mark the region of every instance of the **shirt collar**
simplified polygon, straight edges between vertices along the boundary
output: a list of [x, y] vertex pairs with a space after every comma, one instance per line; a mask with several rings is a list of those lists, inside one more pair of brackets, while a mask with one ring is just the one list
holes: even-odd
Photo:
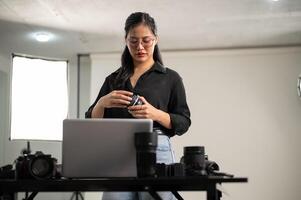
[[151, 69], [149, 70], [152, 71], [156, 71], [162, 73], [166, 73], [166, 69], [163, 65], [158, 62], [155, 62]]

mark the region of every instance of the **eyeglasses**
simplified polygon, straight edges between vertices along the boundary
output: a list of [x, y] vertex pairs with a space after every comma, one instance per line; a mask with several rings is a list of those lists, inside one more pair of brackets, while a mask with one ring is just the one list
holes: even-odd
[[[155, 39], [156, 38], [150, 37], [143, 37], [145, 38], [141, 38], [141, 43], [144, 48], [148, 48], [152, 46]], [[139, 38], [131, 37], [127, 39], [129, 43], [130, 46], [134, 48], [138, 47], [140, 43], [140, 39]]]

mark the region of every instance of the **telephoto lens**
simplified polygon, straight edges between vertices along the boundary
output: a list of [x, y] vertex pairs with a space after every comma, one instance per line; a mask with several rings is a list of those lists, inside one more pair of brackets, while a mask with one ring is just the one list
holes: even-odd
[[185, 170], [185, 174], [188, 176], [201, 176], [206, 175], [205, 164], [205, 150], [204, 146], [186, 146], [188, 147], [184, 147], [184, 154], [182, 158], [181, 159], [181, 163], [185, 164], [184, 165]]
[[158, 140], [158, 138], [157, 133], [153, 132], [138, 132], [136, 133], [135, 134], [135, 141], [136, 153], [137, 173], [138, 177], [152, 177], [156, 176], [156, 151]]

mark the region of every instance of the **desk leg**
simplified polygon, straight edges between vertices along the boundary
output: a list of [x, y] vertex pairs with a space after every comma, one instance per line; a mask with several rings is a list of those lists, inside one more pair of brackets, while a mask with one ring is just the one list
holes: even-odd
[[32, 192], [29, 196], [28, 198], [26, 194], [26, 196], [24, 200], [33, 200], [34, 198], [38, 193], [39, 192]]
[[162, 199], [158, 194], [157, 192], [151, 189], [149, 190], [148, 191], [152, 197], [156, 200], [162, 200]]
[[220, 200], [219, 193], [219, 192], [216, 187], [216, 184], [211, 184], [208, 186], [207, 193], [207, 200]]
[[184, 200], [180, 194], [176, 191], [171, 191], [174, 196], [175, 196], [177, 200]]

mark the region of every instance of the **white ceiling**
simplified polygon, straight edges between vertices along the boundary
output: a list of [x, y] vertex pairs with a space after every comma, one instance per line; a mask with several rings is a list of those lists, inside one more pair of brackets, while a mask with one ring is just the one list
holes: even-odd
[[[26, 49], [44, 50], [68, 53], [112, 52], [119, 51], [124, 48], [123, 39], [124, 33], [123, 29], [125, 20], [129, 14], [135, 11], [147, 11], [156, 19], [160, 39], [159, 44], [162, 50], [197, 49], [226, 48], [293, 45], [301, 45], [301, 0], [280, 0], [276, 2], [269, 0], [163, 0], [122, 0], [118, 1], [106, 0], [0, 0], [0, 41], [5, 47], [22, 51]], [[53, 40], [43, 46], [34, 41], [31, 34], [37, 31], [48, 31], [54, 34]]]

